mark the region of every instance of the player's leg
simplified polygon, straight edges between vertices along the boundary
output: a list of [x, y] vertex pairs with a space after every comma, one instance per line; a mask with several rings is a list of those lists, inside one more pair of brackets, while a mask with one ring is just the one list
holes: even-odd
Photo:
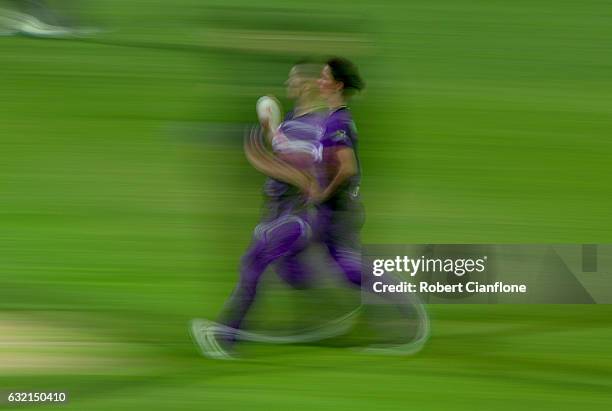
[[[322, 230], [321, 240], [326, 246], [330, 255], [340, 269], [347, 281], [352, 284], [364, 290], [373, 291], [372, 284], [373, 286], [374, 276], [363, 275], [362, 256], [360, 233], [365, 219], [363, 209], [360, 203], [355, 202], [346, 207], [339, 210], [322, 210], [321, 213], [322, 218], [321, 223], [325, 226]], [[382, 281], [391, 284], [397, 283], [400, 279], [388, 276], [384, 278], [378, 277], [375, 281]]]
[[311, 272], [305, 261], [302, 260], [302, 253], [300, 249], [300, 252], [295, 253], [279, 258], [274, 265], [276, 273], [282, 280], [293, 288], [300, 290], [309, 288], [312, 280]]
[[273, 221], [261, 224], [256, 228], [252, 244], [241, 260], [240, 276], [239, 281], [223, 310], [220, 323], [233, 328], [239, 329], [248, 311], [255, 299], [260, 278], [268, 266], [277, 259], [288, 255], [295, 254], [307, 246], [310, 236], [310, 227], [302, 218], [292, 215], [284, 215]]
[[354, 202], [338, 207], [330, 207], [322, 206], [319, 211], [317, 224], [319, 229], [321, 241], [327, 248], [331, 257], [336, 263], [347, 280], [352, 284], [361, 287], [362, 283], [361, 249], [360, 232], [365, 220], [363, 206], [358, 202]]
[[310, 288], [314, 279], [312, 274], [313, 269], [312, 265], [308, 263], [307, 251], [306, 251], [311, 241], [317, 237], [317, 211], [313, 208], [305, 208], [299, 203], [293, 203], [288, 206], [291, 214], [295, 215], [302, 219], [307, 225], [309, 229], [309, 243], [302, 248], [296, 247], [293, 252], [279, 258], [275, 261], [274, 266], [275, 271], [280, 278], [291, 287], [297, 289], [303, 289]]
[[231, 359], [232, 355], [228, 352], [228, 348], [238, 339], [242, 338], [250, 340], [263, 341], [267, 340], [261, 336], [241, 330], [244, 319], [255, 299], [260, 279], [267, 267], [276, 260], [284, 256], [296, 253], [307, 245], [310, 239], [310, 226], [302, 219], [293, 215], [284, 215], [276, 219], [261, 224], [256, 227], [251, 245], [241, 260], [241, 265], [239, 282], [224, 307], [220, 316], [219, 323], [197, 319], [191, 321], [190, 328], [192, 337], [199, 347], [203, 355], [217, 359]]
[[[326, 225], [323, 229], [322, 240], [327, 247], [331, 256], [343, 273], [347, 281], [359, 287], [361, 291], [373, 292], [373, 276], [363, 275], [360, 236], [360, 231], [364, 221], [363, 210], [360, 204], [354, 203], [351, 207], [340, 210], [323, 210], [322, 221]], [[404, 323], [411, 326], [403, 343], [390, 346], [368, 348], [369, 351], [406, 355], [418, 352], [424, 345], [429, 338], [430, 328], [429, 318], [424, 306], [415, 295], [392, 294], [383, 296], [391, 304], [396, 307]], [[402, 279], [389, 276], [375, 279], [381, 281], [390, 285], [399, 283]]]

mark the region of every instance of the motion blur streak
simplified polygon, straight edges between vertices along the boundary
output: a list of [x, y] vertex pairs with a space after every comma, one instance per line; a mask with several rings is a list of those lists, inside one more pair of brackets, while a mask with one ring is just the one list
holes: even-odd
[[[369, 88], [351, 104], [359, 129], [363, 179], [361, 190], [368, 217], [362, 236], [367, 243], [597, 243], [610, 241], [612, 194], [608, 188], [612, 161], [610, 82], [612, 15], [606, 2], [421, 0], [264, 2], [191, 0], [46, 2], [49, 9], [72, 20], [54, 23], [62, 27], [92, 27], [97, 30], [40, 36], [15, 29], [5, 16], [16, 10], [15, 2], [1, 1], [0, 24], [0, 253], [0, 389], [70, 391], [69, 410], [254, 409], [365, 409], [610, 409], [610, 306], [432, 306], [432, 343], [418, 356], [407, 358], [370, 356], [344, 348], [343, 341], [331, 340], [316, 346], [264, 346], [256, 343], [244, 348], [247, 360], [222, 364], [199, 358], [186, 333], [186, 321], [193, 316], [214, 317], [236, 282], [238, 260], [259, 217], [261, 176], [249, 166], [242, 152], [242, 130], [256, 121], [254, 103], [260, 95], [274, 94], [286, 103], [282, 84], [293, 61], [305, 56], [345, 55], [358, 63]], [[275, 287], [252, 316], [280, 326], [297, 314], [308, 321], [333, 307], [314, 307], [308, 294]], [[368, 330], [356, 328], [352, 340], [369, 339]]]

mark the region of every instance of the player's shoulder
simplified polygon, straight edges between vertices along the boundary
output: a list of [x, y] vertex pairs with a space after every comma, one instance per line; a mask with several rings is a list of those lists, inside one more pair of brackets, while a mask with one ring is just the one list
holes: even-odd
[[346, 106], [342, 106], [340, 107], [329, 111], [327, 121], [330, 123], [345, 123], [352, 122], [352, 115], [350, 109]]
[[344, 106], [332, 111], [331, 111], [326, 122], [326, 134], [332, 136], [346, 135], [356, 139], [357, 130], [349, 108]]
[[333, 132], [334, 130], [343, 129], [349, 133], [355, 133], [356, 129], [351, 112], [349, 108], [344, 106], [337, 109], [333, 110], [329, 113], [328, 118], [326, 122], [326, 128], [329, 132]]
[[339, 145], [353, 146], [356, 138], [356, 130], [350, 111], [347, 107], [342, 107], [335, 110], [331, 111], [326, 122], [323, 142], [324, 146], [341, 146]]

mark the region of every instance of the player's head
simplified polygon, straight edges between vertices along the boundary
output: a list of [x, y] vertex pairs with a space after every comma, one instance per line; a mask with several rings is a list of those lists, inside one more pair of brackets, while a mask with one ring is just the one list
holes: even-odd
[[317, 85], [317, 81], [321, 69], [321, 65], [307, 60], [302, 60], [293, 65], [290, 71], [286, 82], [287, 90], [287, 97], [291, 99], [315, 97], [318, 96], [319, 90]]
[[325, 65], [322, 71], [318, 82], [321, 95], [325, 98], [332, 96], [341, 96], [344, 100], [350, 97], [355, 93], [361, 90], [365, 87], [365, 83], [361, 77], [357, 68], [352, 62], [344, 58], [338, 57], [334, 57], [327, 60]]

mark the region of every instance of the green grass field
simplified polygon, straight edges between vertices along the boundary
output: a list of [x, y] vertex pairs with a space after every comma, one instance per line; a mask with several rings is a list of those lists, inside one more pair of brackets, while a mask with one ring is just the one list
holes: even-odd
[[362, 191], [368, 215], [362, 238], [367, 243], [610, 243], [612, 196], [609, 181], [612, 169], [612, 130], [609, 38], [612, 33], [610, 6], [598, 1], [398, 1], [356, 6], [355, 2], [272, 2], [130, 1], [83, 2], [82, 14], [110, 30], [92, 39], [64, 40], [0, 37], [0, 101], [1, 175], [0, 228], [0, 390], [68, 390], [72, 399], [63, 409], [84, 410], [271, 410], [379, 409], [390, 410], [608, 410], [612, 405], [611, 306], [531, 306], [439, 305], [431, 307], [433, 333], [430, 344], [416, 357], [380, 357], [331, 346], [244, 346], [244, 361], [216, 362], [199, 358], [185, 331], [190, 317], [215, 317], [235, 284], [238, 262], [259, 216], [261, 177], [249, 167], [241, 151], [241, 126], [255, 121], [253, 102], [263, 93], [283, 94], [282, 84], [292, 60], [313, 53], [340, 53], [359, 63], [369, 89], [354, 102], [364, 173]]

